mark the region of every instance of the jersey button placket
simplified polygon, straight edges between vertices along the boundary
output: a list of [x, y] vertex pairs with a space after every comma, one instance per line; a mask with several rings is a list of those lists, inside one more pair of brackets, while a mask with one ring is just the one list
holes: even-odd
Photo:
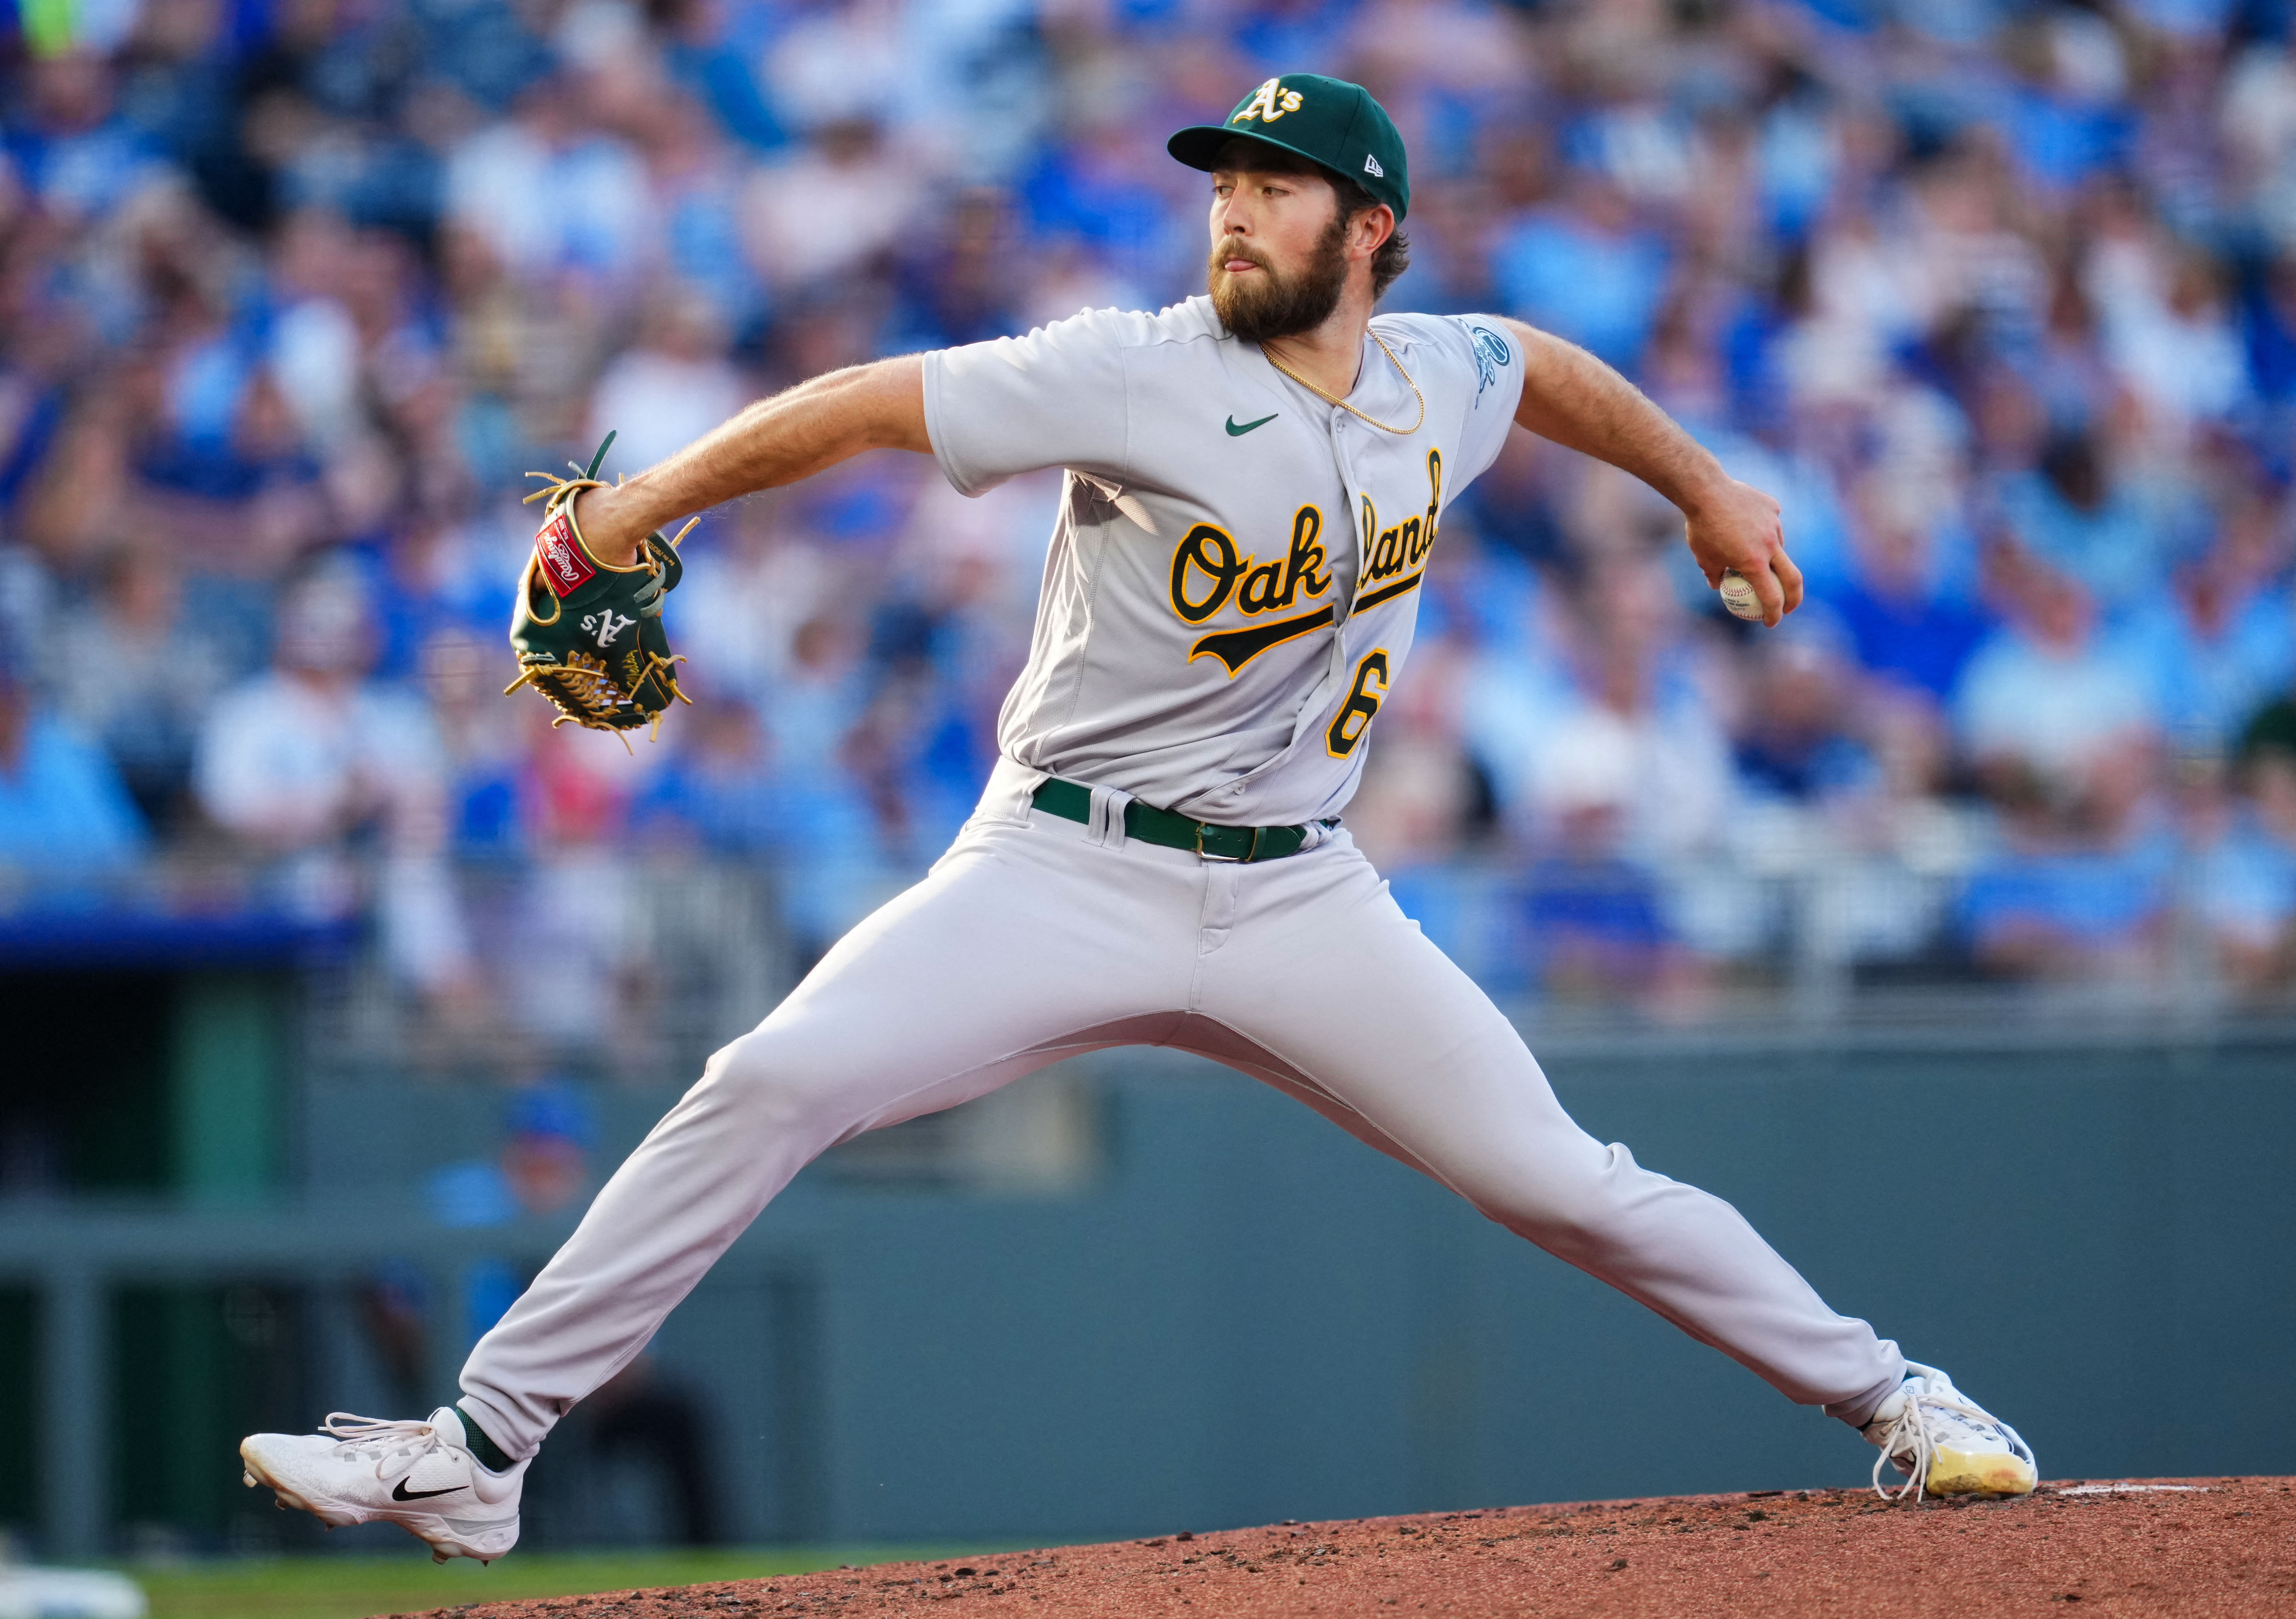
[[[1360, 552], [1360, 520], [1357, 515], [1360, 481], [1340, 437], [1352, 419], [1335, 405], [1331, 409], [1329, 430], [1334, 464], [1340, 476], [1344, 512], [1344, 525], [1333, 536], [1335, 554], [1342, 545], [1350, 563], [1343, 577], [1334, 577], [1334, 646], [1343, 650], [1348, 642], [1347, 627], [1352, 623], [1351, 605], [1358, 586], [1363, 560]], [[1335, 576], [1342, 572], [1334, 567]]]

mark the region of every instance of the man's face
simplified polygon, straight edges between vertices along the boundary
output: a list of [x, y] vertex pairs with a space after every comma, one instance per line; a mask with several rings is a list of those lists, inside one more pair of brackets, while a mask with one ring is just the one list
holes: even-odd
[[1341, 216], [1337, 196], [1328, 180], [1311, 170], [1267, 167], [1250, 142], [1234, 142], [1223, 153], [1213, 173], [1214, 194], [1210, 220], [1213, 245], [1208, 263], [1209, 289], [1217, 312], [1231, 334], [1258, 343], [1311, 330], [1331, 316], [1349, 274], [1349, 222]]

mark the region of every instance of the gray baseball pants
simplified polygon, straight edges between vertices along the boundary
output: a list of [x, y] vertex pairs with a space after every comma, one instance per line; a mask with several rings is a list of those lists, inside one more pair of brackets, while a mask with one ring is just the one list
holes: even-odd
[[727, 1045], [603, 1189], [574, 1234], [469, 1358], [460, 1380], [468, 1410], [513, 1459], [529, 1456], [569, 1409], [638, 1355], [665, 1318], [776, 1193], [822, 1151], [865, 1132], [961, 1104], [1062, 1057], [1121, 1044], [1164, 1044], [1201, 1053], [1285, 1091], [1369, 1144], [1449, 1186], [1489, 1218], [1644, 1304], [1801, 1402], [1861, 1423], [1905, 1375], [1899, 1351], [1861, 1321], [1837, 1315], [1726, 1201], [1637, 1166], [1626, 1147], [1599, 1143], [1569, 1119], [1513, 1025], [1404, 915], [1343, 830], [1291, 858], [1242, 866], [1122, 838], [1120, 813], [1076, 824], [1028, 806], [1033, 773], [1001, 765], [976, 816], [926, 879], [854, 928], [761, 1025]]

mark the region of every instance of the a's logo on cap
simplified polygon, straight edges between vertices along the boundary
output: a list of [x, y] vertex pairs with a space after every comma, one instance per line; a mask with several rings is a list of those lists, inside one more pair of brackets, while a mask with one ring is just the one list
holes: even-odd
[[1384, 171], [1374, 155], [1367, 155], [1364, 168], [1365, 173], [1376, 177], [1383, 177]]
[[1260, 85], [1244, 106], [1230, 118], [1232, 124], [1257, 119], [1264, 122], [1275, 122], [1289, 113], [1298, 111], [1303, 103], [1300, 92], [1283, 90], [1280, 78], [1272, 78]]

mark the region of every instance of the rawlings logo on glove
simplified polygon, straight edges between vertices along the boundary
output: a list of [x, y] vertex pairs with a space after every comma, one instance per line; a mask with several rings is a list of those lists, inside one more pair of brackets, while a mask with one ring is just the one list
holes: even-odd
[[536, 536], [536, 553], [552, 589], [562, 600], [597, 576], [587, 558], [586, 552], [575, 536], [570, 511], [550, 517]]
[[[672, 700], [689, 701], [676, 685], [675, 666], [683, 659], [670, 654], [661, 617], [663, 600], [683, 574], [676, 546], [694, 526], [692, 521], [672, 540], [653, 532], [641, 543], [635, 566], [610, 567], [589, 552], [574, 518], [574, 500], [585, 489], [602, 487], [595, 475], [615, 435], [610, 431], [586, 471], [578, 467], [572, 478], [537, 472], [549, 486], [527, 498], [545, 501], [545, 518], [520, 585], [509, 637], [521, 670], [504, 695], [530, 684], [561, 710], [553, 725], [569, 723], [619, 732], [651, 724], [658, 732], [660, 716]], [[615, 644], [635, 628], [635, 643]]]

